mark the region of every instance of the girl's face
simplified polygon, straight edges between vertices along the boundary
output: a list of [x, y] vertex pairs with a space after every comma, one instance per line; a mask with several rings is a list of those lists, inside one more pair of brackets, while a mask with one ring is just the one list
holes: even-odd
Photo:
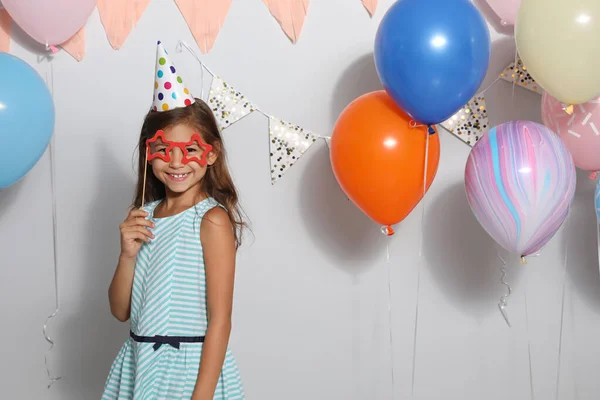
[[[164, 142], [160, 136], [150, 141], [149, 146], [149, 158], [153, 173], [159, 180], [165, 184], [168, 193], [182, 194], [191, 189], [199, 189], [201, 181], [206, 173], [206, 169], [215, 162], [217, 157], [215, 152], [206, 146], [200, 132], [193, 127], [185, 124], [177, 124], [164, 130]], [[199, 134], [203, 141], [193, 140], [194, 134]], [[206, 160], [206, 165], [201, 165], [201, 160]]]

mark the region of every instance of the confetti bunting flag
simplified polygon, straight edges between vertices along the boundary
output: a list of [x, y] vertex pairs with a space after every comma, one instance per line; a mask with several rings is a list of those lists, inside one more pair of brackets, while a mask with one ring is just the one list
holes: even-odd
[[541, 89], [527, 70], [526, 66], [524, 66], [522, 60], [518, 59], [516, 63], [512, 62], [499, 76], [504, 80], [513, 83], [520, 87], [527, 89], [533, 92], [541, 94]]
[[178, 7], [193, 35], [196, 42], [203, 53], [209, 52], [213, 46], [228, 13], [231, 4], [231, 0], [174, 0]]
[[367, 10], [369, 12], [370, 16], [373, 16], [375, 13], [378, 1], [379, 0], [362, 0], [362, 2], [364, 6]]
[[137, 23], [150, 1], [151, 0], [97, 0], [97, 6], [101, 21], [104, 27], [109, 41], [112, 47], [116, 50], [120, 49], [125, 42], [132, 29]]
[[78, 61], [82, 60], [85, 54], [85, 31], [83, 26], [75, 35], [65, 42], [61, 44], [61, 47]]
[[12, 20], [8, 13], [4, 8], [0, 8], [0, 52], [8, 52], [10, 45], [11, 23]]
[[462, 108], [453, 116], [440, 124], [447, 130], [472, 147], [483, 135], [489, 129], [489, 121], [484, 95], [476, 95]]
[[310, 132], [299, 126], [273, 117], [269, 117], [270, 152], [271, 168], [271, 178], [272, 184], [275, 184], [299, 159], [317, 140], [319, 136]]
[[292, 42], [292, 43], [296, 43], [300, 35], [302, 29], [309, 5], [309, 0], [263, 0], [273, 16], [278, 22], [285, 33]]
[[241, 119], [251, 114], [257, 108], [244, 95], [218, 77], [214, 76], [209, 93], [208, 105], [210, 106], [216, 118], [221, 130], [225, 129]]

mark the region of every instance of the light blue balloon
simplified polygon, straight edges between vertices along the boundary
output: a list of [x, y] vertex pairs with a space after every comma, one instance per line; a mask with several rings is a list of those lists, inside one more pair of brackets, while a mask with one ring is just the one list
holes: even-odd
[[40, 159], [48, 145], [54, 130], [55, 115], [52, 97], [43, 79], [31, 66], [22, 60], [9, 54], [0, 52], [0, 189], [10, 186], [18, 181], [26, 175]]

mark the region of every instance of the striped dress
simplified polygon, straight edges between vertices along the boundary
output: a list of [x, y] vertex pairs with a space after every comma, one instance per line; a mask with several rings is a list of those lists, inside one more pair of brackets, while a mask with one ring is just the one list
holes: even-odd
[[[204, 336], [207, 329], [206, 285], [203, 252], [200, 240], [200, 227], [202, 218], [207, 211], [218, 205], [214, 199], [208, 198], [189, 209], [173, 216], [154, 219], [153, 212], [159, 201], [147, 204], [144, 208], [155, 223], [154, 233], [155, 237], [150, 243], [142, 246], [137, 256], [132, 293], [130, 322], [132, 332], [139, 336]], [[203, 343], [181, 343], [179, 349], [165, 343], [155, 350], [152, 343], [139, 343], [128, 337], [113, 363], [106, 381], [102, 400], [129, 400], [190, 399], [196, 385]], [[230, 349], [228, 348], [213, 400], [243, 400], [245, 396], [238, 368]]]

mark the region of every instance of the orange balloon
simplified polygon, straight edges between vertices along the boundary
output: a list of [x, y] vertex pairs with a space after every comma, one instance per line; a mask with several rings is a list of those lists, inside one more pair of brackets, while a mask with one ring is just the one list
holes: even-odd
[[427, 126], [418, 125], [402, 110], [393, 101], [385, 91], [377, 91], [360, 96], [344, 109], [335, 125], [331, 141], [331, 160], [335, 176], [346, 195], [366, 214], [373, 220], [387, 228], [386, 234], [394, 234], [391, 226], [400, 222], [412, 211], [425, 194], [423, 190], [427, 141], [429, 141], [427, 155], [427, 188], [428, 190], [437, 172], [440, 155], [440, 146], [438, 133], [429, 134]]

